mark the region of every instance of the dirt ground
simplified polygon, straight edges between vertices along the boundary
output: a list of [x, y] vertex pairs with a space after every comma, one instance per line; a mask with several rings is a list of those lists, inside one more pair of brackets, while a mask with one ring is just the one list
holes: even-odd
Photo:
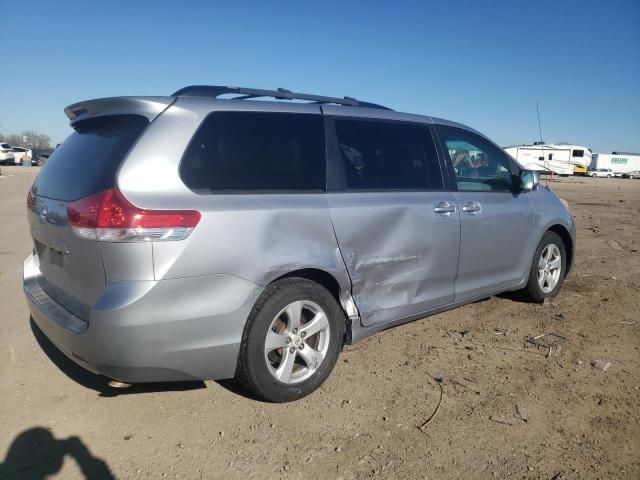
[[[344, 350], [331, 377], [319, 391], [302, 401], [281, 405], [263, 403], [244, 396], [234, 382], [200, 382], [138, 386], [125, 390], [111, 390], [104, 379], [85, 372], [57, 353], [46, 340], [33, 334], [21, 290], [22, 263], [31, 248], [25, 217], [25, 197], [37, 169], [2, 167], [0, 186], [0, 444], [0, 478], [123, 478], [243, 479], [252, 478], [426, 478], [443, 479], [476, 478], [577, 479], [640, 478], [640, 180], [572, 178], [549, 184], [569, 203], [578, 224], [577, 264], [557, 299], [549, 306], [526, 304], [513, 297], [492, 298], [378, 334]], [[525, 348], [524, 337], [552, 332], [567, 338], [559, 353]], [[594, 359], [612, 362], [606, 372], [591, 366]], [[438, 411], [422, 430], [418, 428], [432, 415], [442, 396]]]

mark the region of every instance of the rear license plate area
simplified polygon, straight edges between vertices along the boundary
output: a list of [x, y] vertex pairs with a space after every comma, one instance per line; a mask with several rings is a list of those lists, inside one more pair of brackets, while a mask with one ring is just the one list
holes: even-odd
[[63, 254], [60, 252], [56, 250], [49, 248], [49, 256], [51, 265], [52, 265], [63, 268]]

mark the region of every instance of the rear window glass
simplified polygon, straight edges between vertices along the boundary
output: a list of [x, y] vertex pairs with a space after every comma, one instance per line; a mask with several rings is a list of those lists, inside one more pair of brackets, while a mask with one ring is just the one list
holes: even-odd
[[320, 115], [304, 114], [250, 112], [215, 112], [206, 118], [196, 133], [185, 153], [180, 166], [180, 174], [183, 181], [188, 187], [200, 194], [214, 191], [325, 190], [326, 177], [323, 123]]
[[443, 184], [435, 147], [428, 128], [424, 126], [391, 122], [344, 119], [335, 119], [335, 125], [344, 168], [346, 187], [351, 190], [418, 190], [443, 189]]
[[118, 115], [88, 120], [75, 126], [76, 132], [72, 134], [53, 152], [35, 181], [34, 188], [35, 195], [66, 201], [72, 201], [115, 186], [115, 174], [124, 157], [148, 124], [148, 120], [143, 117], [131, 115]]

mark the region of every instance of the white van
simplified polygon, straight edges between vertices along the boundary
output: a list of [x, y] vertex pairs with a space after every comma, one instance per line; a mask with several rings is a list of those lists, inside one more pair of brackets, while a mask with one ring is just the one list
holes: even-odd
[[593, 159], [593, 168], [611, 169], [616, 176], [621, 176], [632, 171], [640, 170], [640, 153], [614, 152], [610, 154], [594, 154]]

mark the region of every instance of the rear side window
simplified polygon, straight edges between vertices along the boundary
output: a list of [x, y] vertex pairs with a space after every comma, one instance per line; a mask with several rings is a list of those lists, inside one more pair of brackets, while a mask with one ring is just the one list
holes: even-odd
[[335, 119], [334, 121], [344, 169], [346, 188], [350, 190], [411, 190], [442, 189], [443, 183], [434, 144], [428, 128], [419, 125], [394, 122], [358, 120], [354, 119]]
[[309, 114], [250, 112], [214, 112], [206, 118], [196, 133], [183, 157], [180, 167], [180, 175], [184, 183], [191, 189], [199, 193], [218, 191], [245, 191], [249, 190], [268, 191], [325, 191], [326, 169], [323, 122], [321, 115]]
[[87, 120], [73, 126], [77, 131], [70, 135], [51, 155], [34, 183], [34, 194], [65, 201], [72, 201], [115, 186], [116, 172], [123, 159], [148, 124], [148, 120], [143, 117], [131, 115], [117, 115]]

